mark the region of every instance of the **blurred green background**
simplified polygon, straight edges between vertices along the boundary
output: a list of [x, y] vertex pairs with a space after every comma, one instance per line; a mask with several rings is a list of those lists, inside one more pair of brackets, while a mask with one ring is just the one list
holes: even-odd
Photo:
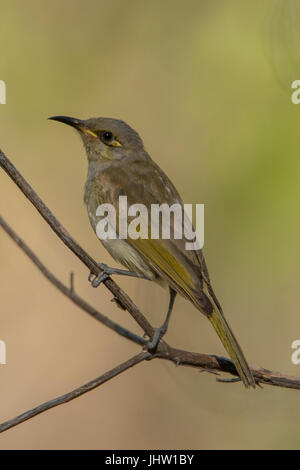
[[[205, 255], [216, 292], [250, 363], [300, 376], [300, 367], [291, 364], [291, 342], [300, 337], [299, 312], [299, 279], [300, 269], [299, 230], [300, 171], [299, 142], [300, 107], [291, 103], [291, 82], [300, 78], [299, 38], [300, 1], [290, 0], [173, 0], [143, 2], [135, 0], [52, 0], [2, 0], [0, 22], [0, 79], [7, 83], [7, 105], [0, 105], [0, 146], [75, 238], [97, 260], [115, 265], [91, 231], [81, 196], [88, 166], [80, 140], [73, 130], [45, 118], [62, 114], [81, 118], [104, 116], [124, 119], [142, 135], [147, 150], [173, 180], [186, 203], [205, 203]], [[137, 366], [97, 390], [8, 431], [0, 437], [0, 449], [73, 449], [178, 448], [221, 449], [299, 448], [300, 392], [266, 387], [251, 392], [238, 384], [218, 384], [213, 375], [156, 361]], [[7, 365], [0, 367], [0, 418], [1, 422], [94, 378], [137, 352], [138, 348], [89, 318], [45, 281], [20, 250], [0, 231], [1, 338], [7, 344]], [[0, 172], [0, 213], [62, 280], [67, 281], [71, 270], [75, 272], [75, 290], [116, 321], [139, 332], [130, 317], [110, 302], [111, 295], [103, 286], [94, 291], [87, 282], [87, 269], [66, 249], [4, 173]], [[186, 300], [178, 299], [166, 341], [175, 346], [202, 352], [224, 354], [223, 348], [208, 322]], [[160, 324], [167, 306], [167, 292], [144, 281], [117, 278], [154, 325]]]

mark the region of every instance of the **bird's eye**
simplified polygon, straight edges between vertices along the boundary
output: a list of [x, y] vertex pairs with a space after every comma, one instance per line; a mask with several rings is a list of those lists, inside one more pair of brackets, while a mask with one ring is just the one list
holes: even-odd
[[101, 136], [102, 136], [103, 141], [106, 143], [110, 143], [113, 139], [113, 134], [109, 131], [104, 131]]
[[115, 137], [111, 131], [100, 131], [98, 134], [101, 141], [107, 145], [112, 146], [119, 146], [121, 145]]

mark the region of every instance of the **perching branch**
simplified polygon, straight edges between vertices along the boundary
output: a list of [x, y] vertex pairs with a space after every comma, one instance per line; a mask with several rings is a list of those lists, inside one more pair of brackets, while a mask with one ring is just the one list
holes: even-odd
[[[67, 402], [99, 386], [129, 368], [143, 361], [158, 358], [170, 361], [178, 365], [194, 367], [201, 371], [211, 372], [217, 374], [224, 372], [235, 377], [239, 376], [231, 360], [220, 356], [197, 353], [176, 349], [168, 345], [165, 341], [161, 341], [155, 353], [144, 351], [88, 383], [66, 394], [44, 403], [0, 425], [0, 433], [51, 408]], [[55, 217], [18, 171], [10, 162], [0, 149], [0, 165], [17, 185], [63, 242], [89, 269], [95, 276], [102, 272], [97, 264], [77, 243]], [[0, 216], [0, 225], [5, 231], [18, 245], [48, 280], [74, 303], [87, 313], [122, 336], [136, 343], [145, 347], [146, 340], [117, 324], [91, 306], [74, 292], [72, 279], [70, 288], [63, 284], [39, 259], [36, 255], [5, 221]], [[112, 292], [116, 301], [128, 311], [139, 325], [147, 336], [151, 339], [154, 331], [152, 326], [128, 296], [112, 279], [108, 278], [104, 282], [105, 286]], [[258, 384], [266, 384], [285, 388], [300, 389], [300, 377], [294, 377], [252, 366], [251, 371]]]

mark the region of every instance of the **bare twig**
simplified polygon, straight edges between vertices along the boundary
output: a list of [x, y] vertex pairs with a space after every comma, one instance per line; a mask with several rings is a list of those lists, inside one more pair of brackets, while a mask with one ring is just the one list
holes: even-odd
[[70, 293], [73, 294], [75, 290], [74, 283], [74, 272], [71, 272], [70, 275]]
[[21, 414], [14, 418], [0, 424], [0, 433], [5, 431], [33, 417], [59, 405], [66, 403], [96, 388], [125, 371], [145, 360], [151, 354], [147, 352], [141, 352], [97, 378], [75, 389], [70, 392], [55, 398]]
[[[172, 362], [176, 365], [194, 367], [205, 371], [230, 374], [234, 376], [238, 376], [238, 374], [233, 363], [230, 359], [221, 356], [196, 353], [188, 351], [176, 349], [165, 343], [160, 343], [156, 353], [154, 357], [168, 360]], [[296, 389], [300, 389], [300, 377], [287, 375], [282, 373], [255, 366], [251, 366], [250, 368], [257, 384], [263, 384], [286, 388]]]
[[[212, 370], [223, 372], [229, 372], [235, 375], [234, 367], [230, 360], [217, 356], [213, 356], [195, 353], [191, 353], [187, 351], [176, 350], [165, 345], [162, 348], [160, 343], [158, 349], [165, 349], [165, 351], [161, 351], [156, 355], [152, 355], [148, 351], [142, 352], [97, 378], [66, 394], [59, 396], [23, 413], [12, 419], [0, 424], [0, 433], [5, 431], [27, 420], [52, 408], [70, 401], [98, 387], [119, 374], [145, 360], [157, 357], [169, 360], [176, 364], [177, 359], [180, 355], [183, 361], [181, 365], [189, 365], [195, 367], [201, 367], [204, 371], [207, 366]], [[300, 389], [300, 378], [289, 376], [259, 368], [251, 367], [251, 370], [256, 380], [260, 383], [288, 388]], [[240, 378], [227, 380], [226, 383], [234, 382]]]

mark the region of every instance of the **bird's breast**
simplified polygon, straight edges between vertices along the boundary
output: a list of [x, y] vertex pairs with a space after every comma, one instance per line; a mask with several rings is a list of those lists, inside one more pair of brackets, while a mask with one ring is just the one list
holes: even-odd
[[135, 249], [125, 240], [116, 238], [118, 239], [114, 239], [100, 240], [103, 245], [106, 249], [117, 262], [119, 262], [129, 270], [145, 277], [150, 280], [157, 280], [157, 275], [147, 263], [143, 259]]

